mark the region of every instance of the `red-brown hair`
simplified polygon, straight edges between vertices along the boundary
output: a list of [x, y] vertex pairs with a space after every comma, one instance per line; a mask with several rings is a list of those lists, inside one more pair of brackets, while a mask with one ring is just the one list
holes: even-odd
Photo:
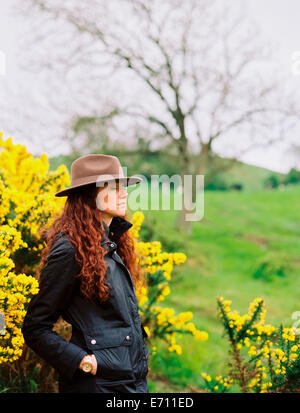
[[[109, 295], [109, 287], [105, 283], [107, 264], [103, 257], [107, 254], [107, 250], [101, 246], [101, 241], [104, 234], [103, 217], [100, 209], [97, 208], [96, 202], [96, 198], [99, 188], [94, 184], [74, 189], [69, 195], [64, 206], [63, 210], [54, 220], [50, 228], [41, 228], [39, 232], [40, 236], [46, 241], [47, 245], [43, 250], [41, 256], [41, 260], [37, 268], [37, 279], [40, 280], [41, 272], [45, 265], [51, 248], [56, 239], [56, 235], [60, 232], [64, 232], [76, 247], [75, 256], [76, 260], [80, 266], [81, 271], [77, 276], [80, 280], [80, 292], [88, 299], [93, 301], [96, 294], [101, 301], [106, 301]], [[134, 240], [126, 230], [120, 237], [117, 243], [117, 252], [131, 274], [135, 287], [145, 286], [145, 276], [139, 264], [140, 258], [134, 248]], [[128, 219], [127, 213], [121, 218]]]

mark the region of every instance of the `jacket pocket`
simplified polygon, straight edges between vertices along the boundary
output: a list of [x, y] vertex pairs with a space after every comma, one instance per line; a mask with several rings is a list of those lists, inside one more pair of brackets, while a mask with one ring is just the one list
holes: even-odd
[[88, 349], [92, 351], [97, 360], [97, 371], [96, 376], [110, 381], [119, 380], [133, 380], [134, 376], [130, 350], [130, 346], [132, 345], [133, 336], [131, 326], [127, 327], [116, 327], [111, 329], [87, 331], [83, 332]]

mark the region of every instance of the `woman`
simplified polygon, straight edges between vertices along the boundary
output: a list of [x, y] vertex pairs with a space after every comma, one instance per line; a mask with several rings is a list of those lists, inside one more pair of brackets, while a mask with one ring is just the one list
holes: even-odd
[[[91, 154], [76, 159], [71, 166], [71, 187], [58, 192], [55, 196], [68, 196], [62, 214], [56, 218], [50, 229], [41, 233], [47, 240], [47, 247], [43, 250], [41, 262], [38, 267], [39, 293], [33, 297], [28, 307], [22, 330], [26, 344], [58, 371], [59, 377], [59, 392], [84, 392], [97, 393], [104, 392], [119, 393], [149, 392], [147, 384], [148, 362], [148, 352], [144, 339], [147, 335], [141, 324], [135, 288], [145, 284], [134, 248], [134, 241], [128, 233], [128, 229], [133, 225], [126, 219], [126, 186], [138, 183], [142, 180], [138, 177], [124, 177], [118, 157], [99, 154]], [[72, 336], [69, 342], [52, 331], [53, 326], [60, 316], [72, 326]]]

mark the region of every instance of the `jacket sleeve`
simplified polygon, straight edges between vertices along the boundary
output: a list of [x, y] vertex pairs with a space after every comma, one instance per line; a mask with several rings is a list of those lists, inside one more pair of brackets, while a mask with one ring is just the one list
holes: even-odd
[[78, 266], [74, 256], [74, 250], [72, 244], [59, 239], [53, 244], [46, 264], [42, 270], [39, 285], [39, 293], [33, 297], [29, 304], [22, 328], [25, 343], [41, 357], [53, 367], [65, 378], [71, 380], [81, 360], [88, 352], [73, 343], [67, 341], [52, 330], [55, 323], [63, 312], [67, 307], [76, 286], [76, 280], [75, 276], [78, 270]]

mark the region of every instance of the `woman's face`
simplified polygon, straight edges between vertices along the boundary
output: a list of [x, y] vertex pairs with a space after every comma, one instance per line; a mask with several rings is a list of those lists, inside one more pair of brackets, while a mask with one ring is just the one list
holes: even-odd
[[100, 187], [97, 195], [96, 202], [98, 209], [107, 214], [113, 216], [124, 216], [126, 212], [127, 206], [127, 199], [128, 195], [126, 187], [122, 182], [108, 182], [102, 187]]

